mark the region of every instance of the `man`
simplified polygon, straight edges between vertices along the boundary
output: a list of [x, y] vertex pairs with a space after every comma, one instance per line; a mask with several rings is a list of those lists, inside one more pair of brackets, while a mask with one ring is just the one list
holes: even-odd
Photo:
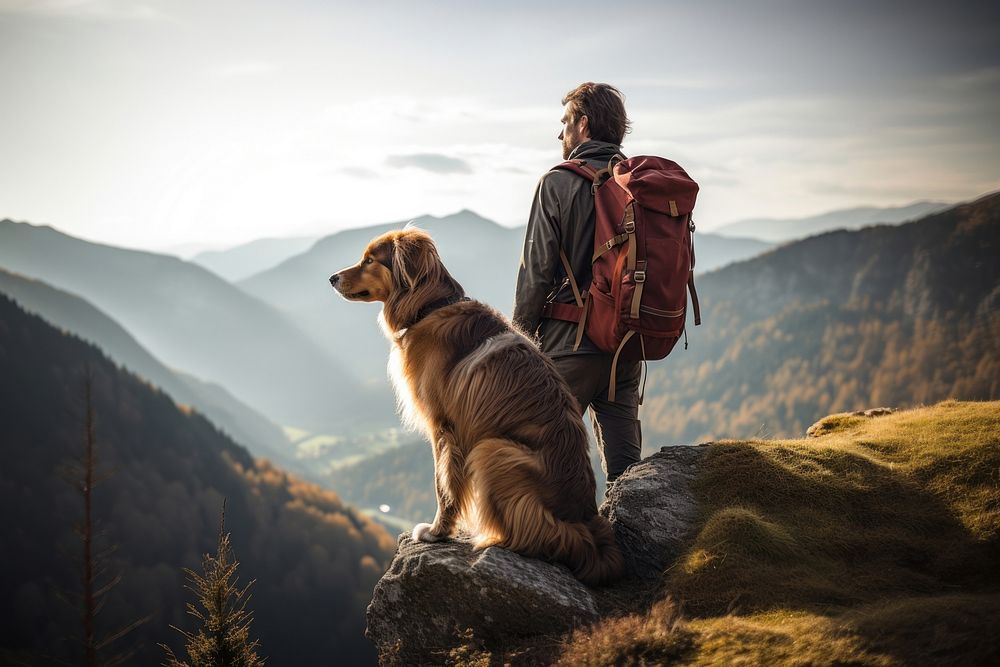
[[[574, 351], [577, 329], [576, 323], [541, 317], [545, 302], [574, 303], [574, 297], [560, 258], [560, 248], [567, 256], [577, 283], [582, 291], [590, 284], [595, 222], [594, 200], [590, 182], [570, 171], [557, 169], [544, 174], [537, 185], [526, 232], [516, 290], [513, 322], [525, 332], [539, 337], [542, 351], [550, 356], [572, 391], [584, 412], [589, 406], [608, 487], [631, 464], [640, 460], [641, 432], [638, 416], [638, 387], [641, 371], [641, 361], [619, 361], [616, 376], [615, 402], [607, 400], [613, 354], [600, 351], [584, 336], [578, 350]], [[568, 92], [563, 101], [562, 130], [558, 136], [563, 148], [563, 159], [585, 160], [596, 169], [605, 168], [612, 157], [621, 154], [621, 144], [630, 124], [625, 112], [622, 93], [612, 86], [587, 82]]]

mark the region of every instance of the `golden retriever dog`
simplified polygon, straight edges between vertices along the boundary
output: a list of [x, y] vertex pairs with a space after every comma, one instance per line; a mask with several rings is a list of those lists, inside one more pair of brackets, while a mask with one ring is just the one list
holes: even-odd
[[578, 405], [550, 360], [540, 352], [536, 344], [493, 308], [465, 297], [463, 289], [443, 265], [430, 235], [411, 227], [381, 235], [370, 242], [358, 263], [333, 275], [329, 282], [347, 300], [384, 302], [379, 320], [392, 345], [390, 369], [403, 420], [425, 432], [433, 447], [437, 509], [433, 524], [416, 524], [412, 539], [431, 543], [455, 535], [460, 522], [474, 535], [476, 549], [497, 545], [524, 555], [565, 563], [582, 582], [597, 586], [621, 576], [624, 561], [608, 521], [597, 513], [594, 476], [588, 454], [589, 443]]

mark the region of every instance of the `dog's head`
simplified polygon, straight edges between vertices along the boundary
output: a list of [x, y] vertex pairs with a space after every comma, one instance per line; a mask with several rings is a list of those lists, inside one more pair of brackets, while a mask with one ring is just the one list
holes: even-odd
[[449, 288], [457, 286], [441, 262], [434, 243], [428, 233], [416, 228], [408, 227], [402, 230], [388, 232], [372, 240], [365, 249], [359, 262], [330, 276], [330, 284], [346, 299], [356, 301], [376, 301], [387, 302], [420, 292], [446, 282]]

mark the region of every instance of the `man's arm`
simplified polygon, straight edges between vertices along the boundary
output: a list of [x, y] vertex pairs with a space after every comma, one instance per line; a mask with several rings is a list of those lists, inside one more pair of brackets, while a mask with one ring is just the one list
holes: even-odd
[[514, 324], [529, 334], [534, 334], [539, 326], [546, 296], [551, 292], [560, 262], [559, 255], [562, 233], [561, 208], [556, 189], [561, 172], [549, 172], [542, 177], [537, 186], [531, 209], [522, 252], [520, 268], [518, 273], [514, 307], [512, 319]]

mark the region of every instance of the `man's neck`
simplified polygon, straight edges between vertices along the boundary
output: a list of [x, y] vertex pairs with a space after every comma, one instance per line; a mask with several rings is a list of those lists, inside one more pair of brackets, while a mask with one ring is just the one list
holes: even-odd
[[620, 146], [611, 143], [590, 139], [576, 146], [570, 154], [568, 159], [583, 159], [587, 157], [594, 156], [612, 155], [615, 153], [621, 153]]

